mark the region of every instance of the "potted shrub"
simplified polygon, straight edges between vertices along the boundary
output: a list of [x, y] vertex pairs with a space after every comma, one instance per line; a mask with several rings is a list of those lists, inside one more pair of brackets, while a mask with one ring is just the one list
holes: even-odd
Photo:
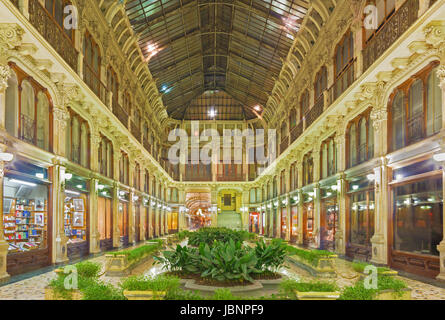
[[336, 284], [328, 282], [308, 282], [304, 283], [289, 279], [284, 281], [279, 285], [284, 295], [291, 298], [295, 298], [299, 300], [337, 300], [340, 296], [340, 291]]
[[346, 287], [343, 291], [340, 297], [340, 300], [411, 300], [411, 289], [402, 281], [394, 277], [382, 276], [378, 276], [377, 281], [377, 289], [366, 288], [363, 280], [357, 281], [354, 286]]
[[99, 275], [101, 268], [100, 264], [87, 261], [73, 265], [77, 271], [77, 288], [69, 289], [66, 288], [66, 277], [70, 275], [71, 271], [65, 274], [64, 269], [60, 268], [55, 270], [57, 275], [55, 279], [51, 280], [49, 284], [45, 289], [45, 300], [81, 300], [83, 296], [82, 290], [94, 284]]
[[168, 290], [176, 290], [179, 286], [180, 283], [177, 277], [164, 276], [160, 276], [153, 278], [146, 277], [142, 276], [133, 276], [124, 280], [120, 285], [123, 290], [124, 296], [129, 300], [162, 300], [167, 294]]

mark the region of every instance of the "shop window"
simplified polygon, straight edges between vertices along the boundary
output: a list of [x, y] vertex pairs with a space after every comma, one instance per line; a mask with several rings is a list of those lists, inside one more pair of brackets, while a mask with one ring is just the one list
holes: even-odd
[[373, 158], [374, 154], [374, 147], [373, 130], [372, 121], [370, 117], [370, 109], [369, 109], [350, 122], [348, 125], [349, 127], [347, 130], [347, 141], [348, 167], [352, 167], [359, 164], [367, 161]]
[[98, 227], [100, 236], [100, 240], [105, 240], [112, 239], [112, 199], [104, 197], [98, 197]]
[[369, 184], [366, 177], [362, 179], [365, 185], [362, 184], [358, 181], [350, 182], [350, 187], [351, 191], [348, 195], [349, 199], [349, 243], [354, 245], [367, 246], [371, 246], [370, 240], [374, 233], [374, 195], [373, 184]]
[[128, 237], [128, 225], [129, 221], [128, 210], [128, 203], [124, 202], [120, 201], [122, 202], [119, 202], [119, 222], [120, 236], [123, 237]]
[[388, 130], [390, 137], [392, 151], [402, 148], [439, 132], [442, 126], [442, 114], [441, 91], [437, 74], [437, 62], [434, 62], [413, 76], [394, 91], [389, 101], [389, 113]]
[[9, 244], [8, 253], [26, 252], [41, 249], [47, 248], [49, 240], [48, 237], [48, 226], [49, 222], [48, 209], [48, 186], [42, 182], [32, 179], [24, 178], [19, 175], [7, 173], [4, 178], [3, 185], [3, 210], [4, 236], [7, 243]]
[[65, 190], [65, 204], [64, 217], [65, 235], [69, 238], [68, 243], [71, 244], [79, 243], [87, 241], [88, 213], [87, 207], [88, 203], [88, 199], [87, 195], [73, 190]]
[[435, 178], [429, 178], [411, 183], [394, 186], [393, 191], [394, 196], [393, 209], [393, 246], [394, 250], [407, 252], [420, 255], [433, 255], [438, 256], [437, 245], [443, 240], [443, 201], [442, 176], [440, 175]]
[[305, 155], [303, 159], [303, 185], [307, 185], [312, 183], [314, 178], [313, 175], [314, 174], [313, 169], [313, 158], [311, 153], [309, 153]]

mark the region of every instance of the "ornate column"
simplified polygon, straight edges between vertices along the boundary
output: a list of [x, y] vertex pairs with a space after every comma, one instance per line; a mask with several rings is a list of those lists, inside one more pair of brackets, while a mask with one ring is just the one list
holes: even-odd
[[135, 168], [135, 163], [133, 159], [132, 158], [129, 162], [129, 173], [128, 175], [129, 179], [129, 183], [132, 187], [130, 190], [128, 206], [129, 232], [128, 239], [129, 237], [129, 243], [133, 245], [136, 241], [135, 236], [136, 236], [135, 215], [135, 211], [134, 198], [135, 194], [134, 191], [133, 180]]
[[8, 78], [11, 76], [11, 69], [6, 63], [2, 65], [0, 60], [0, 129], [1, 131], [5, 130], [6, 112], [6, 96], [5, 96], [7, 85]]
[[59, 159], [54, 159], [53, 172], [52, 190], [53, 198], [53, 243], [53, 263], [60, 264], [68, 261], [67, 252], [67, 243], [68, 239], [65, 234], [64, 225], [64, 212], [65, 190], [65, 174], [66, 168], [60, 164]]
[[[4, 167], [4, 162], [0, 160], [0, 283], [1, 283], [9, 279], [10, 276], [7, 272], [7, 257], [9, 245], [4, 238], [4, 234], [3, 211], [3, 189]], [[4, 152], [6, 148], [4, 145], [0, 145], [0, 152]]]
[[320, 226], [321, 216], [321, 196], [320, 187], [318, 182], [320, 179], [320, 147], [317, 143], [317, 145], [313, 151], [313, 160], [314, 170], [313, 168], [314, 176], [314, 181], [315, 181], [313, 193], [314, 191], [314, 235], [315, 245], [318, 249], [320, 247], [321, 225]]
[[303, 171], [302, 158], [298, 159], [296, 164], [297, 170], [297, 175], [298, 201], [297, 205], [298, 215], [298, 229], [297, 244], [303, 244], [304, 236], [304, 227], [303, 222], [304, 212], [304, 202], [302, 190], [303, 184]]
[[89, 227], [90, 233], [89, 238], [90, 244], [90, 253], [100, 253], [100, 233], [98, 229], [98, 196], [97, 191], [98, 179], [92, 178], [90, 181], [89, 204], [89, 211], [90, 217], [89, 221], [90, 225]]
[[113, 159], [114, 176], [113, 193], [112, 205], [113, 219], [113, 247], [120, 247], [120, 234], [121, 230], [119, 228], [119, 220], [120, 216], [119, 209], [119, 164], [121, 156], [120, 145], [117, 143], [113, 143], [113, 152], [114, 150]]
[[291, 213], [291, 209], [290, 198], [289, 194], [287, 194], [285, 200], [286, 198], [286, 215], [287, 213], [286, 220], [286, 230], [285, 239], [286, 241], [290, 241], [291, 229], [290, 225]]
[[371, 261], [378, 264], [387, 264], [388, 240], [389, 191], [389, 173], [386, 156], [387, 150], [387, 111], [381, 99], [384, 86], [384, 82], [379, 82], [374, 92], [375, 98], [375, 106], [372, 110], [371, 117], [373, 121], [374, 137], [374, 153], [376, 157], [380, 157], [380, 165], [374, 169], [375, 181], [375, 229], [373, 237], [371, 238], [372, 250], [372, 256]]
[[337, 150], [338, 160], [337, 164], [339, 173], [337, 181], [337, 201], [339, 209], [338, 214], [338, 227], [336, 231], [335, 238], [335, 247], [337, 252], [341, 254], [346, 254], [346, 214], [347, 210], [346, 205], [347, 205], [346, 198], [346, 187], [347, 183], [344, 171], [346, 168], [345, 130], [344, 127], [343, 122], [341, 122], [335, 138], [335, 142]]

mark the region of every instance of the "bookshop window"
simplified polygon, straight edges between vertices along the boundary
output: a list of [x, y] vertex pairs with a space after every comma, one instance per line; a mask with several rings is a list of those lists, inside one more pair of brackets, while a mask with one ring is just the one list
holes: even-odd
[[347, 131], [347, 144], [348, 162], [348, 166], [351, 167], [367, 161], [373, 158], [374, 154], [374, 137], [372, 121], [370, 117], [370, 111], [372, 110], [368, 110], [356, 118], [349, 123], [349, 127]]
[[65, 13], [65, 8], [70, 5], [71, 5], [71, 1], [61, 0], [45, 0], [45, 8], [50, 15], [64, 32], [69, 39], [74, 43], [74, 28], [68, 29], [64, 27], [64, 22], [67, 17], [72, 13], [69, 11]]
[[437, 74], [437, 66], [438, 62], [434, 62], [413, 76], [394, 91], [389, 101], [389, 112], [388, 131], [391, 137], [391, 146], [394, 151], [414, 143], [439, 132], [442, 126], [442, 104], [441, 91]]
[[50, 124], [52, 120], [52, 108], [48, 91], [14, 64], [10, 63], [12, 70], [12, 74], [8, 81], [8, 86], [6, 89], [6, 101], [5, 126], [7, 130], [10, 134], [49, 152], [50, 150]]
[[[370, 246], [370, 240], [374, 233], [374, 195], [373, 184], [368, 185], [365, 190], [354, 191], [352, 187], [355, 183], [350, 183], [351, 190], [349, 196], [350, 223], [349, 242], [353, 244], [365, 246]], [[366, 177], [361, 180], [366, 180]]]
[[48, 246], [48, 186], [33, 180], [33, 182], [21, 180], [17, 177], [6, 174], [4, 178], [3, 204], [4, 236], [9, 245], [8, 253], [25, 252], [37, 249], [42, 249]]
[[101, 57], [99, 47], [90, 34], [87, 31], [84, 37], [83, 55], [84, 53], [84, 80], [91, 89], [96, 95], [100, 97], [100, 92], [101, 82], [100, 77], [101, 69]]
[[383, 25], [388, 21], [395, 11], [395, 6], [396, 0], [370, 0], [366, 5], [372, 5], [376, 6], [378, 14], [377, 17], [377, 29], [363, 29], [365, 34], [365, 40], [368, 41], [375, 36]]
[[77, 243], [87, 241], [88, 215], [88, 195], [74, 190], [65, 189], [64, 221], [65, 235], [69, 238], [68, 243]]
[[70, 118], [67, 122], [66, 135], [67, 133], [66, 144], [66, 150], [67, 158], [76, 163], [86, 168], [89, 168], [89, 135], [90, 137], [89, 127], [87, 121], [82, 118], [69, 108]]
[[395, 250], [408, 252], [416, 254], [434, 255], [438, 257], [437, 245], [443, 240], [443, 199], [442, 176], [437, 176], [437, 178], [430, 178], [393, 187], [394, 200], [393, 205], [393, 241]]
[[100, 240], [112, 239], [112, 199], [105, 197], [98, 197], [98, 227], [100, 235]]

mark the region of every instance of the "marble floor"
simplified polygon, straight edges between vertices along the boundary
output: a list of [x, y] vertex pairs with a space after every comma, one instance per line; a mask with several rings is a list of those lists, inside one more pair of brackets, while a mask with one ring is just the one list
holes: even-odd
[[[44, 290], [50, 280], [56, 277], [55, 271], [49, 271], [30, 278], [2, 286], [0, 286], [0, 300], [44, 300]], [[401, 276], [397, 276], [407, 283], [409, 287], [413, 289], [411, 297], [415, 300], [445, 300], [445, 289], [440, 287]], [[356, 279], [358, 275], [352, 268], [350, 262], [340, 258], [336, 258], [336, 267], [338, 275], [335, 281], [339, 287], [343, 287], [351, 285]], [[306, 271], [293, 265], [286, 265], [285, 272], [289, 276], [294, 277], [303, 281], [317, 280]], [[132, 272], [135, 274], [152, 274], [160, 271], [158, 266], [153, 267], [150, 260], [145, 264], [140, 266]], [[102, 276], [101, 279], [116, 286], [123, 278]], [[105, 255], [102, 255], [88, 260], [100, 263], [105, 270]]]

